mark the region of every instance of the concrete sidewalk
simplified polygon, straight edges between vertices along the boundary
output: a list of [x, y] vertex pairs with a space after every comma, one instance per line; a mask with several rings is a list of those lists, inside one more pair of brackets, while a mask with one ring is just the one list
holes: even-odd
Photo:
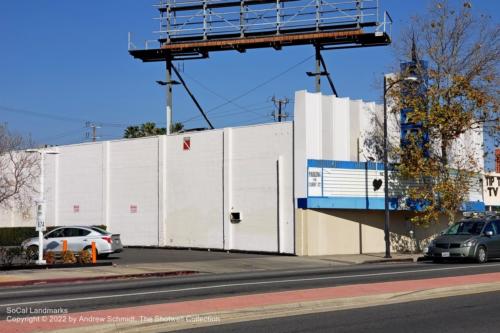
[[306, 257], [284, 256], [270, 256], [254, 258], [245, 258], [182, 262], [173, 262], [138, 264], [105, 266], [96, 267], [64, 268], [0, 271], [0, 287], [79, 281], [102, 279], [137, 278], [155, 276], [179, 275], [200, 273], [204, 274], [223, 273], [235, 273], [240, 272], [324, 268], [339, 266], [372, 263], [395, 262], [415, 262], [421, 255], [399, 254], [393, 254], [393, 258], [385, 259], [383, 254], [363, 254], [361, 255], [339, 255]]

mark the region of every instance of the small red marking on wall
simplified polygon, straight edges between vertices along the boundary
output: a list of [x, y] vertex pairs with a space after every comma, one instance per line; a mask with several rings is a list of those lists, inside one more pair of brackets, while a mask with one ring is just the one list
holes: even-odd
[[73, 212], [75, 213], [79, 213], [80, 211], [80, 206], [78, 205], [73, 205]]
[[191, 143], [190, 138], [191, 137], [184, 137], [183, 140], [183, 150], [190, 150]]
[[134, 213], [133, 214], [137, 213], [137, 205], [130, 205], [130, 213]]

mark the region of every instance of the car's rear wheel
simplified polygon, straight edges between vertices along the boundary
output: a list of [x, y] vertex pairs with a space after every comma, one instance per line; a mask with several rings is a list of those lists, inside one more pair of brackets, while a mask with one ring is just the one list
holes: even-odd
[[[86, 251], [91, 259], [92, 255], [92, 247], [90, 246], [88, 246], [84, 248], [83, 251]], [[100, 256], [97, 249], [95, 250], [96, 254], [96, 258]]]
[[36, 245], [30, 245], [27, 249], [27, 251], [34, 252], [38, 253], [38, 246]]
[[484, 246], [480, 246], [477, 251], [476, 257], [476, 261], [479, 263], [486, 263], [488, 259], [487, 252], [486, 248]]

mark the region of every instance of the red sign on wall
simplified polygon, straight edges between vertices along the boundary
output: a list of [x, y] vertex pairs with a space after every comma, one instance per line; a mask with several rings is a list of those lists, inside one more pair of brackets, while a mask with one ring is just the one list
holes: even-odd
[[183, 150], [188, 151], [186, 150], [190, 150], [191, 143], [190, 138], [191, 137], [184, 137], [183, 140]]
[[130, 213], [134, 214], [137, 213], [137, 205], [130, 205]]
[[80, 206], [78, 205], [73, 205], [73, 212], [75, 213], [79, 213], [80, 211]]

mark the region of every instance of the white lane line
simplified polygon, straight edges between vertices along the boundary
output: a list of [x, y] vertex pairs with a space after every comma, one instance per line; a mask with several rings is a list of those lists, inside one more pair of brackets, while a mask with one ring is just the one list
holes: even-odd
[[[400, 275], [412, 273], [458, 270], [472, 268], [478, 268], [477, 264], [476, 265], [465, 266], [427, 269], [420, 270], [420, 269], [404, 271], [388, 272], [363, 274], [309, 278], [291, 279], [272, 281], [248, 282], [243, 283], [225, 284], [177, 289], [161, 290], [146, 292], [141, 292], [121, 294], [107, 295], [87, 297], [69, 298], [46, 300], [42, 300], [26, 302], [6, 304], [0, 304], [0, 307], [53, 303], [60, 302], [67, 302], [104, 299], [123, 297], [140, 296], [158, 294], [164, 294], [177, 292], [201, 290], [232, 287], [242, 286], [263, 285], [281, 284], [285, 283], [314, 281], [327, 280], [336, 280], [350, 278], [355, 278], [381, 276]], [[491, 264], [483, 267], [493, 267], [500, 266], [500, 262], [499, 264]]]

